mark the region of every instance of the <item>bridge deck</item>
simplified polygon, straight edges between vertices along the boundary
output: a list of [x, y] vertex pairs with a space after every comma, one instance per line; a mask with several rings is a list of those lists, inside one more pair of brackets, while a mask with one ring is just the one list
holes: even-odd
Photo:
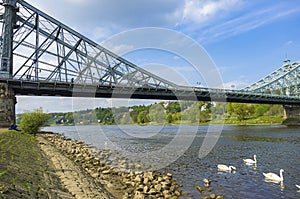
[[267, 94], [263, 94], [246, 91], [219, 89], [213, 89], [194, 87], [188, 87], [182, 86], [175, 90], [173, 89], [166, 89], [135, 87], [127, 87], [129, 86], [120, 87], [105, 85], [100, 86], [94, 85], [59, 82], [53, 82], [41, 81], [37, 82], [9, 79], [0, 79], [0, 82], [7, 83], [14, 91], [16, 95], [43, 96], [52, 96], [75, 97], [84, 97], [107, 98], [121, 98], [144, 99], [173, 100], [209, 101], [226, 102], [260, 103], [271, 104], [300, 105], [300, 98], [292, 96], [284, 96]]

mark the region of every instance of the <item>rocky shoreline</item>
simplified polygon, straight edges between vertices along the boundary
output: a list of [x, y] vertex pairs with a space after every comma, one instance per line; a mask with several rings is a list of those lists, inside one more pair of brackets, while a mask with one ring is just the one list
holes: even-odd
[[173, 177], [171, 173], [164, 174], [157, 171], [148, 171], [143, 169], [139, 163], [133, 163], [128, 161], [124, 158], [111, 158], [113, 152], [106, 150], [100, 150], [89, 147], [82, 142], [69, 139], [59, 134], [47, 133], [42, 133], [37, 136], [42, 151], [50, 158], [63, 185], [75, 198], [131, 198], [135, 199], [154, 198], [170, 198], [175, 199], [188, 194], [179, 190], [180, 186]]

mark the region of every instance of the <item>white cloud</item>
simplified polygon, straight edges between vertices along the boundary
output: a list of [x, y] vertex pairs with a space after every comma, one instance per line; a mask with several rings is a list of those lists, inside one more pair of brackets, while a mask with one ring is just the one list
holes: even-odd
[[238, 90], [243, 88], [249, 85], [249, 82], [247, 82], [239, 80], [235, 80], [233, 81], [227, 82], [223, 84], [223, 87], [226, 89], [236, 89]]
[[103, 42], [105, 43], [101, 43], [100, 45], [107, 49], [108, 49], [118, 55], [122, 56], [125, 53], [123, 52], [128, 52], [132, 50], [133, 48], [134, 50], [134, 46], [132, 45], [121, 44], [117, 44], [117, 45], [110, 42]]
[[250, 3], [244, 0], [187, 0], [183, 1], [165, 0], [154, 0], [150, 1], [144, 0], [131, 0], [129, 4], [127, 1], [111, 0], [101, 0], [103, 1], [93, 0], [86, 1], [80, 0], [43, 0], [42, 2], [37, 0], [29, 0], [27, 1], [57, 19], [74, 28], [79, 32], [96, 41], [102, 41], [114, 34], [134, 28], [149, 27], [156, 27], [175, 28], [189, 35], [194, 35], [197, 40], [203, 42], [222, 39], [237, 35], [254, 29], [299, 11], [299, 7], [295, 7], [290, 2], [284, 3], [265, 4], [254, 1]]
[[262, 9], [253, 11], [247, 12], [239, 17], [234, 18], [218, 24], [206, 29], [202, 31], [198, 39], [199, 41], [203, 42], [207, 42], [224, 39], [230, 37], [238, 35], [242, 33], [247, 32], [262, 26], [273, 22], [283, 17], [291, 15], [300, 11], [300, 8], [287, 9], [283, 9], [282, 5], [275, 5], [275, 6]]
[[284, 46], [289, 46], [294, 44], [295, 43], [291, 40], [287, 41], [285, 44], [284, 42]]
[[101, 41], [105, 39], [106, 39], [113, 34], [110, 28], [102, 27], [95, 27], [93, 31], [92, 32], [92, 33], [91, 37], [93, 38], [97, 41]]
[[185, 3], [183, 11], [183, 20], [190, 21], [195, 22], [193, 23], [201, 24], [210, 21], [217, 16], [224, 14], [224, 12], [232, 11], [240, 2], [240, 0], [216, 0], [218, 1], [212, 0], [199, 1], [197, 0], [186, 0]]

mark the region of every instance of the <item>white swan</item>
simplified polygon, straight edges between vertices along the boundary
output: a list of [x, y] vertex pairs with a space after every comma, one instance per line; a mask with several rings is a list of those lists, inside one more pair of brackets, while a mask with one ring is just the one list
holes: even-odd
[[236, 170], [236, 167], [232, 166], [228, 166], [223, 164], [218, 164], [217, 167], [219, 171], [227, 171], [228, 172]]
[[253, 155], [254, 160], [250, 159], [243, 159], [244, 163], [249, 164], [256, 164], [257, 163], [256, 156], [255, 154], [254, 157]]
[[278, 182], [281, 181], [283, 181], [283, 174], [284, 170], [282, 169], [280, 169], [280, 176], [276, 175], [278, 174], [272, 173], [263, 173], [263, 176], [264, 174], [266, 180]]
[[295, 184], [297, 185], [295, 186], [299, 189], [300, 189], [300, 185]]

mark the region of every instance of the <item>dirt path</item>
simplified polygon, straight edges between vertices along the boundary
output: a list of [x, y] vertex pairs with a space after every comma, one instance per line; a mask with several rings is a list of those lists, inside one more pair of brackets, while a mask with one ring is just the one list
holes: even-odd
[[51, 160], [53, 165], [55, 169], [55, 172], [59, 178], [61, 182], [63, 187], [67, 189], [75, 198], [82, 198], [86, 199], [93, 198], [101, 198], [105, 199], [112, 198], [108, 192], [102, 187], [89, 175], [84, 172], [81, 167], [75, 165], [75, 163], [65, 156], [61, 154], [61, 152], [45, 139], [41, 136], [38, 136], [37, 139], [39, 143], [42, 150], [45, 154]]

